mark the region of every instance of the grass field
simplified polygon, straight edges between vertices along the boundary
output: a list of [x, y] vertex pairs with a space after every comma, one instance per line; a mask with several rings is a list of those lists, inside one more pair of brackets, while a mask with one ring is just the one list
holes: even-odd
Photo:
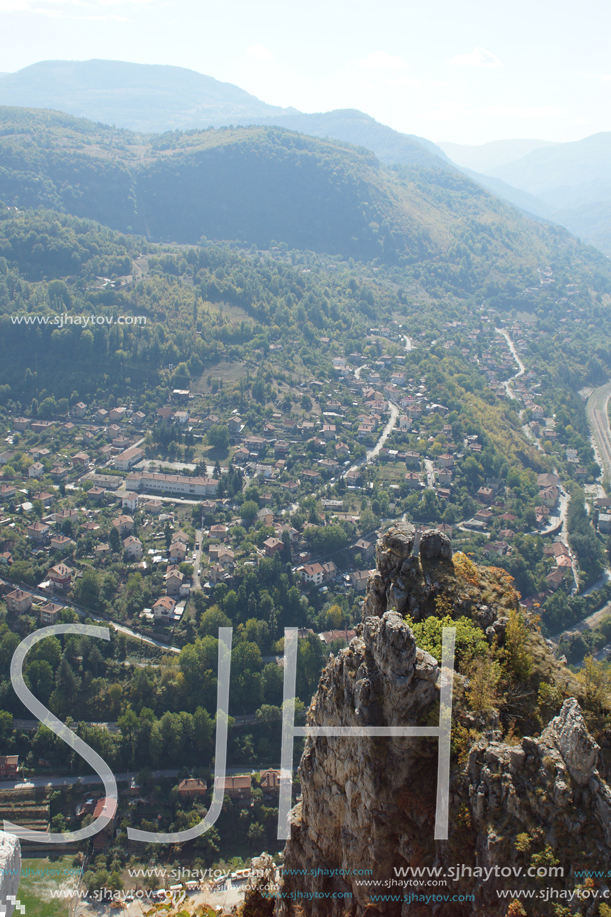
[[51, 895], [53, 891], [72, 885], [78, 873], [78, 867], [73, 866], [73, 858], [69, 856], [55, 858], [27, 858], [22, 861], [22, 872], [18, 895], [20, 901], [25, 907], [25, 917], [68, 917], [69, 911], [70, 899], [53, 899]]

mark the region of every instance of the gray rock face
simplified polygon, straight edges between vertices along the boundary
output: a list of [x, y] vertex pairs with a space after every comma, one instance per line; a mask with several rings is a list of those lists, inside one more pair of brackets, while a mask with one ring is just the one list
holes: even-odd
[[[426, 749], [419, 738], [308, 738], [301, 763], [302, 801], [292, 812], [292, 835], [285, 852], [284, 896], [292, 891], [329, 892], [330, 898], [307, 901], [307, 915], [345, 915], [348, 903], [356, 907], [355, 914], [370, 913], [369, 890], [352, 882], [353, 874], [394, 879], [393, 865], [405, 865], [412, 838], [431, 828], [431, 813], [426, 805], [414, 806], [407, 804], [436, 773], [436, 742]], [[432, 707], [437, 695], [439, 668], [434, 658], [416, 647], [412, 632], [395, 612], [387, 612], [380, 618], [371, 616], [363, 623], [362, 634], [328, 663], [307, 718], [310, 725], [422, 725], [422, 712]], [[278, 913], [284, 915], [299, 913], [290, 900], [280, 898]], [[310, 870], [310, 875], [288, 876], [288, 869]], [[328, 869], [329, 875], [315, 875], [318, 869]]]
[[567, 766], [572, 778], [581, 786], [586, 785], [594, 773], [600, 748], [588, 732], [582, 716], [578, 701], [574, 697], [565, 701], [559, 714], [551, 721], [541, 737], [542, 741], [552, 741], [559, 750]]
[[449, 537], [435, 529], [426, 532], [422, 535], [420, 543], [420, 557], [424, 560], [442, 559], [447, 560], [452, 560], [452, 549]]
[[0, 915], [10, 917], [14, 910], [14, 904], [8, 899], [11, 897], [16, 898], [20, 880], [21, 868], [21, 853], [20, 842], [16, 836], [0, 831]]

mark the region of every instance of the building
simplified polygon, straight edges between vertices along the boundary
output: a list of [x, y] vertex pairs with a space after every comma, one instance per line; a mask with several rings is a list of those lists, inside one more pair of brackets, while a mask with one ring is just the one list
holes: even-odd
[[34, 524], [27, 526], [26, 531], [29, 538], [36, 544], [43, 544], [49, 539], [49, 527], [39, 522], [34, 523]]
[[36, 462], [31, 465], [28, 470], [28, 477], [33, 478], [40, 479], [44, 474], [45, 468], [40, 462]]
[[62, 606], [51, 603], [47, 603], [39, 608], [39, 623], [43, 626], [53, 625], [53, 624], [57, 623], [57, 619], [60, 611], [62, 610]]
[[144, 472], [131, 474], [124, 483], [137, 492], [167, 493], [172, 495], [192, 497], [207, 496], [215, 496], [218, 484], [218, 480], [206, 477], [192, 477], [177, 475], [168, 475], [150, 472]]
[[126, 509], [130, 512], [136, 512], [138, 508], [138, 501], [139, 499], [137, 493], [127, 492], [121, 496], [121, 505], [122, 509]]
[[136, 559], [139, 560], [142, 556], [143, 547], [141, 541], [136, 537], [131, 535], [124, 539], [123, 540], [123, 545], [125, 553], [132, 559]]
[[199, 778], [188, 778], [180, 781], [178, 788], [178, 793], [180, 798], [193, 799], [203, 797], [207, 791], [207, 783], [203, 780]]
[[16, 777], [18, 772], [18, 763], [19, 755], [0, 755], [0, 777]]
[[70, 588], [72, 577], [72, 570], [63, 563], [61, 563], [52, 567], [48, 572], [48, 578], [56, 588], [66, 590]]
[[154, 603], [153, 608], [153, 613], [156, 620], [163, 620], [167, 621], [173, 616], [176, 605], [176, 601], [172, 598], [168, 596], [163, 596]]
[[51, 550], [63, 551], [69, 549], [67, 548], [75, 543], [72, 540], [66, 536], [60, 534], [58, 535], [52, 535], [50, 542], [50, 546]]
[[265, 553], [267, 557], [273, 557], [282, 550], [284, 546], [282, 541], [273, 537], [269, 537], [264, 543]]
[[113, 520], [113, 525], [118, 531], [121, 536], [126, 535], [132, 532], [134, 526], [134, 522], [131, 516], [127, 515], [121, 515]]
[[33, 598], [32, 594], [24, 591], [20, 589], [16, 589], [5, 596], [5, 601], [9, 612], [20, 614], [29, 611], [32, 606]]
[[353, 549], [355, 553], [360, 553], [363, 560], [368, 561], [373, 558], [375, 548], [374, 544], [360, 538], [354, 545]]
[[305, 584], [308, 583], [318, 586], [322, 584], [324, 576], [324, 571], [322, 566], [319, 562], [311, 565], [307, 564], [297, 570]]
[[269, 769], [260, 772], [260, 787], [264, 794], [267, 795], [278, 796], [280, 789], [280, 770]]
[[215, 780], [215, 789], [221, 789], [223, 794], [228, 796], [232, 799], [241, 800], [250, 800], [252, 789], [252, 780], [250, 775], [231, 775], [233, 776], [217, 777]]
[[116, 456], [114, 461], [115, 467], [119, 470], [124, 471], [128, 471], [136, 464], [144, 458], [144, 450], [137, 446], [133, 446]]
[[168, 596], [180, 595], [184, 577], [177, 565], [173, 565], [168, 568], [165, 577], [166, 592]]

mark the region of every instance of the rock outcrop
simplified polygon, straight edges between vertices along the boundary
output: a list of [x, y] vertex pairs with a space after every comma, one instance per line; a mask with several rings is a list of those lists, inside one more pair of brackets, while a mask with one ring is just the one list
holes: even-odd
[[15, 900], [19, 887], [21, 871], [21, 857], [20, 842], [16, 836], [0, 831], [0, 917], [11, 917], [15, 907]]
[[[511, 728], [503, 741], [498, 710], [473, 711], [466, 704], [468, 679], [455, 675], [449, 838], [442, 842], [433, 839], [437, 784], [437, 737], [308, 737], [300, 766], [302, 798], [291, 814], [291, 836], [285, 848], [285, 865], [276, 917], [372, 917], [379, 914], [395, 917], [504, 917], [533, 911], [508, 910], [512, 898], [499, 898], [499, 890], [553, 888], [566, 897], [538, 904], [537, 915], [554, 915], [553, 904], [571, 904], [572, 912], [594, 916], [590, 901], [575, 898], [576, 868], [609, 870], [611, 849], [611, 796], [601, 751], [588, 730], [577, 698], [558, 701], [559, 712], [539, 733], [515, 739]], [[448, 599], [453, 563], [451, 546], [443, 534], [436, 531], [421, 537], [419, 558], [413, 555], [415, 533], [412, 525], [393, 526], [377, 543], [377, 571], [370, 577], [361, 625], [350, 645], [329, 661], [307, 715], [309, 726], [437, 726], [440, 672], [437, 660], [416, 646], [415, 636], [402, 617], [409, 612], [416, 621], [435, 613], [436, 597], [458, 617], [467, 614], [497, 649], [505, 639], [508, 605], [495, 604], [492, 579], [486, 579], [486, 599], [476, 590], [476, 568], [463, 557], [455, 561], [469, 584], [463, 595], [456, 587]], [[552, 864], [557, 871], [552, 879], [542, 879], [537, 871]], [[426, 869], [439, 869], [440, 880], [427, 878]], [[536, 638], [543, 654], [549, 652], [541, 638]], [[550, 658], [550, 672], [558, 671], [558, 663]], [[418, 880], [409, 869], [423, 869]]]

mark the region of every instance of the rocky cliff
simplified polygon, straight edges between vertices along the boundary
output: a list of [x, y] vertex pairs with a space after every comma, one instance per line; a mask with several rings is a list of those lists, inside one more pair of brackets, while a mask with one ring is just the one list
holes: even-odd
[[[520, 611], [517, 596], [505, 571], [478, 568], [463, 555], [453, 556], [449, 540], [438, 531], [425, 534], [414, 557], [414, 527], [403, 525], [392, 527], [377, 543], [377, 571], [370, 577], [361, 624], [350, 645], [329, 661], [307, 716], [310, 726], [434, 726], [438, 724], [440, 668], [435, 641], [442, 623], [457, 627], [448, 840], [433, 840], [437, 784], [437, 738], [308, 737], [300, 766], [302, 799], [291, 812], [291, 836], [286, 846], [284, 875], [276, 908], [277, 917], [363, 917], [378, 914], [408, 917], [432, 914], [459, 917], [584, 914], [611, 917], [605, 910], [611, 845], [611, 792], [606, 781], [608, 700], [556, 662], [533, 622]], [[584, 870], [601, 872], [594, 880], [577, 875]]]
[[15, 901], [19, 885], [21, 872], [21, 855], [19, 839], [13, 835], [0, 831], [0, 917], [10, 917], [15, 908]]

